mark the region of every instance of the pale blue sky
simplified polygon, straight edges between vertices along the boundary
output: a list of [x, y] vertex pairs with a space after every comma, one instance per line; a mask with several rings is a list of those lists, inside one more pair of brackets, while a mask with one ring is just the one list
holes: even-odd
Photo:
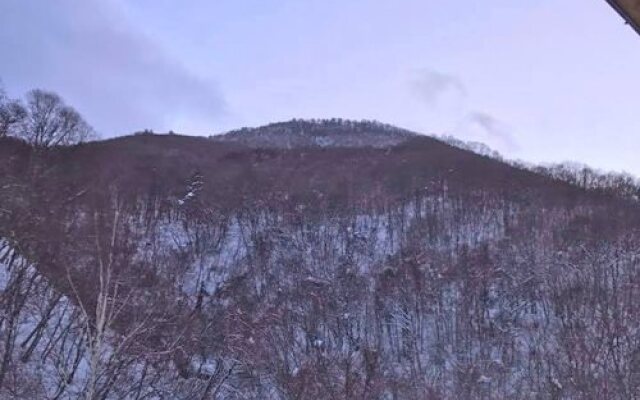
[[9, 93], [16, 96], [35, 86], [55, 90], [78, 108], [105, 137], [145, 128], [206, 135], [242, 126], [252, 126], [296, 117], [307, 118], [337, 117], [357, 119], [374, 119], [426, 133], [450, 134], [463, 139], [484, 142], [511, 158], [537, 162], [575, 160], [605, 169], [624, 170], [640, 175], [640, 113], [636, 102], [640, 89], [640, 39], [603, 0], [494, 0], [472, 1], [414, 0], [129, 0], [1, 0], [0, 7], [0, 77]]

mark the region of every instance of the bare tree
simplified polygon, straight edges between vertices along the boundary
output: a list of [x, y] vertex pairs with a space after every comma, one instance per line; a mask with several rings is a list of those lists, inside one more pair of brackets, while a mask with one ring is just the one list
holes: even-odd
[[[84, 378], [84, 389], [82, 389], [82, 398], [89, 400], [104, 398], [125, 366], [132, 361], [127, 359], [126, 352], [133, 341], [138, 338], [147, 327], [148, 320], [145, 315], [140, 321], [134, 321], [126, 332], [120, 335], [112, 331], [117, 320], [132, 300], [132, 293], [126, 290], [115, 269], [115, 260], [118, 255], [118, 238], [119, 228], [122, 223], [121, 205], [116, 199], [114, 203], [113, 216], [108, 237], [103, 238], [101, 232], [104, 228], [100, 222], [102, 219], [97, 211], [94, 212], [95, 232], [95, 257], [97, 265], [95, 272], [98, 283], [94, 297], [81, 294], [82, 290], [73, 279], [71, 269], [67, 268], [67, 276], [83, 321], [86, 351], [87, 374]], [[112, 342], [111, 337], [119, 336], [119, 340]]]
[[59, 145], [69, 145], [84, 142], [93, 135], [93, 130], [90, 126], [75, 109], [65, 104], [64, 100], [58, 95], [52, 92], [37, 89], [29, 92], [26, 96], [26, 106], [21, 113], [20, 127], [16, 133], [16, 135], [39, 147], [49, 147]]
[[27, 113], [25, 107], [18, 100], [10, 99], [6, 94], [6, 93], [0, 85], [0, 137], [9, 136], [12, 132], [25, 118]]

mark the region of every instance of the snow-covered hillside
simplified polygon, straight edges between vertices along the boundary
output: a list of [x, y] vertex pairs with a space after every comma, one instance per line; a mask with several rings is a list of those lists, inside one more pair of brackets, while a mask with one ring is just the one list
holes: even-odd
[[[638, 391], [638, 334], [640, 298], [640, 212], [632, 180], [580, 172], [579, 180], [566, 169], [532, 172], [425, 137], [411, 137], [411, 145], [358, 145], [351, 139], [326, 147], [290, 144], [261, 147], [250, 131], [244, 139], [255, 145], [173, 135], [142, 135], [38, 152], [23, 143], [0, 141], [0, 319], [0, 398], [14, 399], [354, 399], [581, 399], [585, 398], [634, 399]], [[376, 125], [369, 126], [340, 122], [295, 122], [319, 137], [355, 136], [374, 128], [387, 138], [405, 137], [402, 130]], [[257, 129], [279, 137], [284, 125]]]

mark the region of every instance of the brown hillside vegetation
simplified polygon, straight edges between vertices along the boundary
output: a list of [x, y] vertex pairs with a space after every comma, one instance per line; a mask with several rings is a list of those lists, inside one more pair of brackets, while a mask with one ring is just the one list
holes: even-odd
[[[37, 148], [11, 138], [0, 138], [0, 319], [0, 397], [11, 399], [53, 398], [128, 399], [474, 399], [637, 398], [640, 342], [635, 328], [640, 322], [640, 267], [638, 263], [640, 212], [634, 187], [622, 178], [591, 175], [576, 185], [569, 170], [523, 169], [449, 145], [437, 139], [403, 132], [391, 146], [385, 137], [371, 146], [353, 145], [367, 139], [368, 129], [396, 132], [389, 126], [330, 123], [312, 125], [315, 133], [332, 139], [348, 132], [348, 145], [286, 140], [287, 145], [257, 145], [247, 138], [228, 140], [147, 133], [65, 147]], [[249, 131], [272, 144], [283, 126], [292, 133], [306, 123], [298, 121]]]

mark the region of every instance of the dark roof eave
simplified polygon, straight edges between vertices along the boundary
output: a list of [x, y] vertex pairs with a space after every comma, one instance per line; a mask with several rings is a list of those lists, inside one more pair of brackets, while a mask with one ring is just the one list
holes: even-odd
[[617, 0], [606, 0], [612, 8], [614, 8], [618, 13], [626, 22], [629, 25], [636, 31], [636, 33], [640, 34], [640, 22], [633, 18], [630, 13], [626, 10], [624, 6], [620, 5]]

